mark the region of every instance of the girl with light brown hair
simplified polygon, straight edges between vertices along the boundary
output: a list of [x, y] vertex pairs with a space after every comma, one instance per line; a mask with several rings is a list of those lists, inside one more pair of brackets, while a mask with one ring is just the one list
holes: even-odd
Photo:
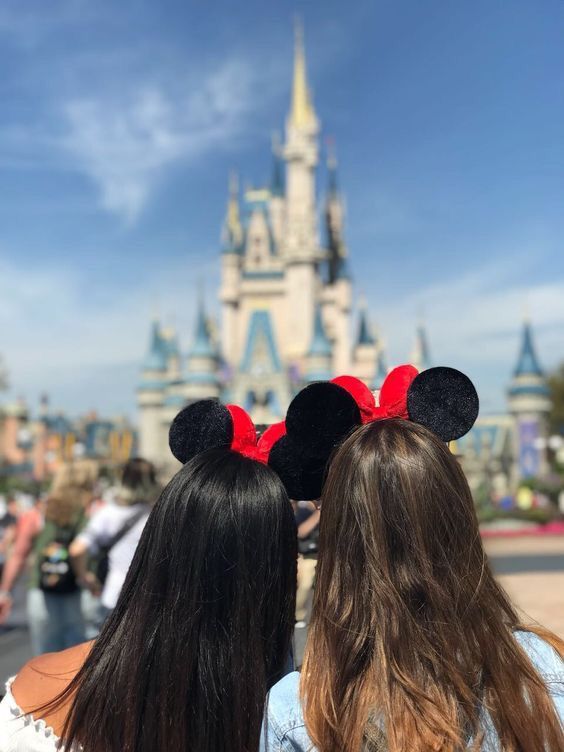
[[322, 752], [356, 752], [378, 750], [393, 752], [458, 752], [465, 750], [516, 752], [562, 752], [564, 748], [564, 642], [544, 629], [523, 625], [507, 595], [493, 577], [481, 541], [472, 497], [464, 474], [447, 444], [425, 427], [409, 420], [393, 418], [368, 422], [352, 432], [332, 458], [322, 494], [318, 565], [312, 616], [302, 671], [288, 675], [271, 690], [263, 735], [262, 750], [318, 750]]

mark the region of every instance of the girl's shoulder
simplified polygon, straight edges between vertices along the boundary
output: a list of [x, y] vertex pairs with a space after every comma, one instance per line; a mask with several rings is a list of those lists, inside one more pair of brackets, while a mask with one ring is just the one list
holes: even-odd
[[[80, 669], [88, 655], [93, 643], [88, 642], [60, 652], [45, 654], [32, 659], [22, 667], [13, 681], [9, 689], [15, 703], [25, 715], [36, 718], [39, 710], [59, 696], [68, 686]], [[66, 700], [59, 707], [45, 711], [39, 719], [44, 725], [53, 729], [55, 734], [60, 734], [66, 718], [70, 700]]]
[[527, 655], [535, 668], [546, 683], [561, 683], [564, 687], [564, 659], [555, 648], [551, 645], [549, 641], [533, 631], [519, 630], [514, 633], [516, 639]]
[[312, 749], [310, 741], [306, 731], [299, 695], [300, 674], [295, 670], [282, 678], [270, 691], [268, 696], [261, 739], [261, 752], [268, 752], [272, 750], [308, 750]]

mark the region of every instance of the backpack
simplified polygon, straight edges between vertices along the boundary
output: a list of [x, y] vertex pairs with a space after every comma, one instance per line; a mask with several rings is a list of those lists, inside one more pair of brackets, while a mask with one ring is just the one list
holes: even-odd
[[40, 547], [38, 551], [39, 588], [47, 593], [60, 594], [67, 594], [76, 592], [79, 588], [70, 560], [69, 547], [77, 532], [77, 527], [69, 528], [52, 524], [53, 530], [46, 541], [44, 536], [40, 536], [44, 539], [39, 541]]
[[109, 555], [113, 548], [129, 533], [142, 517], [148, 513], [148, 507], [144, 505], [134, 514], [130, 517], [110, 540], [104, 545], [100, 546], [98, 554], [95, 558], [93, 569], [98, 581], [102, 586], [105, 584], [109, 571]]

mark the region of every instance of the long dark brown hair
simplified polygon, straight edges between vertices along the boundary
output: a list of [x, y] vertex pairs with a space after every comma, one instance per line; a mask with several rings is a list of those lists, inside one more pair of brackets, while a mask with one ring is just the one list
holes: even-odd
[[296, 574], [296, 533], [293, 511], [280, 479], [266, 466], [225, 449], [213, 449], [198, 456], [184, 466], [163, 491], [149, 517], [116, 606], [79, 673], [50, 709], [73, 700], [61, 735], [67, 749], [77, 742], [88, 752], [257, 752], [266, 693], [283, 674], [289, 660], [294, 618]]
[[[323, 493], [317, 575], [312, 618], [301, 678], [301, 693], [307, 730], [321, 752], [359, 752], [384, 731], [389, 752], [456, 752], [468, 748], [481, 750], [483, 741], [481, 711], [488, 710], [504, 752], [561, 752], [564, 748], [564, 733], [543, 681], [513, 634], [520, 628], [519, 619], [505, 592], [493, 577], [483, 549], [470, 490], [458, 462], [446, 445], [424, 428], [404, 420], [387, 420], [365, 425], [348, 438], [333, 458]], [[542, 634], [562, 650], [564, 646], [555, 635]]]

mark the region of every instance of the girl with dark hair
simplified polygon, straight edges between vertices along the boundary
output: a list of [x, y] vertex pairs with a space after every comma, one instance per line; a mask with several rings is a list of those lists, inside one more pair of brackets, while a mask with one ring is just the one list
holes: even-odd
[[294, 617], [296, 570], [296, 532], [292, 509], [280, 479], [268, 466], [250, 457], [234, 439], [235, 426], [219, 425], [219, 433], [232, 431], [223, 447], [198, 451], [209, 442], [210, 421], [199, 423], [199, 433], [187, 440], [181, 418], [172, 425], [171, 448], [186, 464], [164, 489], [149, 516], [116, 606], [96, 642], [64, 653], [48, 655], [29, 663], [16, 678], [0, 708], [0, 749], [4, 752], [20, 749], [53, 750], [60, 737], [66, 748], [92, 752], [257, 752], [266, 692], [287, 670]]
[[[544, 629], [523, 626], [506, 593], [494, 579], [483, 549], [471, 493], [459, 463], [448, 447], [449, 429], [444, 430], [441, 399], [450, 400], [448, 383], [434, 391], [433, 377], [423, 373], [407, 401], [394, 398], [394, 411], [402, 410], [402, 419], [385, 414], [382, 405], [374, 411], [374, 419], [356, 424], [331, 460], [323, 490], [316, 587], [302, 674], [290, 673], [270, 692], [261, 749], [336, 752], [384, 751], [389, 752], [459, 752], [466, 749], [493, 752], [561, 752], [564, 748], [564, 642]], [[420, 421], [432, 424], [434, 432], [412, 420], [416, 413]], [[421, 408], [427, 399], [433, 410]]]

